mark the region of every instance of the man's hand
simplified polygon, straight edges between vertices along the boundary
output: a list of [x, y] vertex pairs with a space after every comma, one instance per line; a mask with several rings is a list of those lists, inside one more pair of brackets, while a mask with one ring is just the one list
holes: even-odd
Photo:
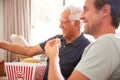
[[50, 58], [52, 58], [58, 56], [60, 46], [60, 42], [61, 43], [59, 38], [58, 38], [51, 40], [46, 43], [45, 50], [46, 55]]

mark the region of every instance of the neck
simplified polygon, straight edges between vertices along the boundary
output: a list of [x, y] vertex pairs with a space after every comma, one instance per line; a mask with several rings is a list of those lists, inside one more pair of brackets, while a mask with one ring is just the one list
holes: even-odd
[[112, 26], [111, 27], [107, 27], [102, 30], [99, 31], [99, 33], [93, 35], [95, 39], [96, 39], [101, 36], [107, 34], [115, 34], [115, 32], [116, 28]]
[[74, 36], [69, 38], [65, 38], [66, 42], [67, 43], [71, 43], [72, 42], [80, 36], [81, 34], [80, 33]]

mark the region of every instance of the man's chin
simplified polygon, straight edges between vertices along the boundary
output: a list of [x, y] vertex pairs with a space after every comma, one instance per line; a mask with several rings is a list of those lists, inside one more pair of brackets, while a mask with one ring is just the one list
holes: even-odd
[[86, 34], [90, 34], [88, 32], [84, 30], [85, 35]]
[[84, 31], [85, 34], [93, 36], [92, 35], [90, 32], [86, 31]]
[[84, 30], [83, 32], [86, 34], [87, 32]]

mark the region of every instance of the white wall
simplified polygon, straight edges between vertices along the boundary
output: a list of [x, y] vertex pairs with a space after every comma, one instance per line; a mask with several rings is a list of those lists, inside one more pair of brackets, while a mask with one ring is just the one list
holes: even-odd
[[[0, 41], [4, 40], [3, 39], [3, 0], [0, 0]], [[0, 49], [0, 60], [5, 58], [5, 51], [2, 49]]]

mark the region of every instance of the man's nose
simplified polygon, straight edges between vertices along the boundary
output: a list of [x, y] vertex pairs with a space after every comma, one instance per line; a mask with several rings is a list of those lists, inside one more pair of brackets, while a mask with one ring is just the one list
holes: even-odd
[[62, 28], [63, 27], [62, 23], [59, 23], [59, 28]]
[[84, 12], [82, 12], [80, 18], [80, 19], [84, 19]]

